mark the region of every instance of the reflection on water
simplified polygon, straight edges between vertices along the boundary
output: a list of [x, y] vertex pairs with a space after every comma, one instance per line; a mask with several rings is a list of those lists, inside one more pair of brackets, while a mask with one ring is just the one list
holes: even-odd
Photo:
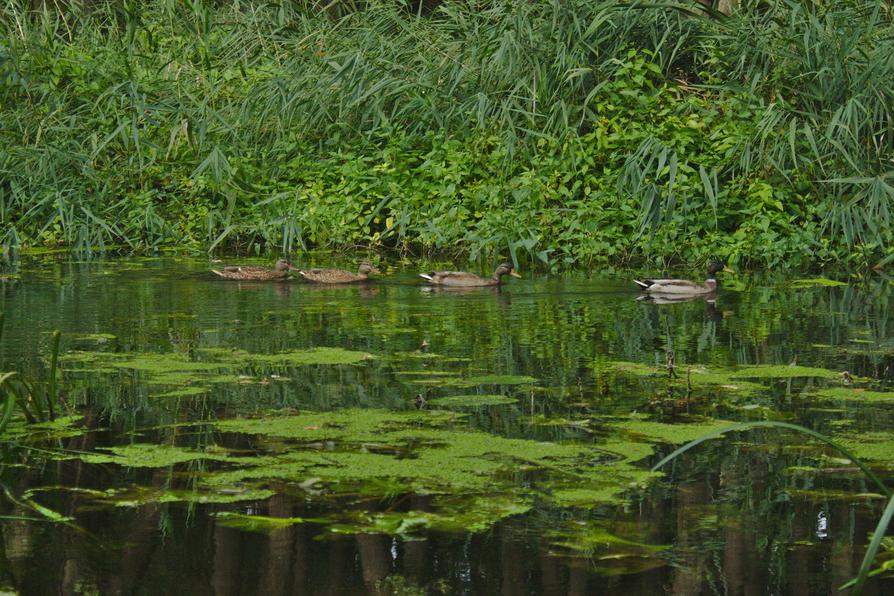
[[[715, 297], [669, 304], [636, 300], [637, 290], [622, 277], [591, 280], [576, 276], [511, 280], [504, 288], [449, 289], [423, 287], [412, 270], [353, 286], [326, 287], [291, 281], [265, 284], [214, 280], [203, 263], [169, 258], [117, 261], [31, 261], [17, 264], [13, 277], [0, 282], [5, 323], [0, 350], [0, 369], [42, 376], [51, 330], [63, 330], [63, 350], [120, 354], [172, 354], [192, 363], [214, 348], [263, 355], [327, 346], [368, 353], [375, 357], [353, 365], [249, 364], [185, 380], [192, 393], [154, 385], [147, 371], [93, 369], [68, 359], [64, 375], [66, 398], [92, 432], [3, 447], [2, 483], [19, 502], [4, 500], [2, 515], [27, 518], [2, 520], [1, 584], [24, 594], [171, 592], [196, 594], [393, 593], [583, 594], [602, 593], [745, 594], [833, 592], [855, 574], [883, 505], [864, 478], [842, 460], [825, 460], [819, 448], [799, 437], [764, 428], [700, 446], [669, 467], [667, 476], [630, 491], [623, 503], [565, 506], [535, 493], [527, 510], [467, 531], [370, 531], [372, 521], [410, 512], [433, 515], [443, 512], [442, 495], [358, 487], [324, 499], [318, 478], [272, 481], [262, 487], [274, 496], [222, 504], [147, 501], [147, 491], [184, 491], [221, 466], [214, 461], [195, 460], [158, 467], [131, 467], [52, 457], [45, 452], [104, 453], [103, 447], [150, 443], [250, 456], [288, 452], [281, 439], [221, 431], [202, 422], [278, 411], [283, 415], [354, 408], [426, 412], [434, 399], [458, 395], [488, 397], [496, 405], [465, 409], [467, 427], [501, 437], [586, 445], [604, 442], [614, 421], [637, 415], [656, 421], [782, 419], [828, 432], [890, 432], [894, 425], [890, 403], [818, 402], [815, 392], [839, 381], [781, 377], [752, 386], [741, 380], [685, 390], [694, 368], [773, 363], [846, 371], [878, 391], [889, 390], [894, 347], [884, 284], [792, 290], [777, 278], [730, 279]], [[249, 531], [221, 513], [307, 520], [273, 530]], [[522, 464], [485, 498], [499, 504], [501, 486], [536, 487], [539, 473]], [[606, 363], [626, 362], [672, 369], [677, 378], [620, 374]], [[25, 498], [70, 517], [71, 525], [38, 520]], [[366, 444], [368, 450], [414, 456], [407, 446]], [[893, 584], [873, 580], [866, 593], [889, 593]], [[466, 388], [454, 380], [483, 377], [489, 382]], [[311, 445], [325, 457], [331, 445]]]

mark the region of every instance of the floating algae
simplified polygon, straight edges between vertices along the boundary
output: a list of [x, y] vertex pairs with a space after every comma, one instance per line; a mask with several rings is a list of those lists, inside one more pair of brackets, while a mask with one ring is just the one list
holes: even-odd
[[510, 398], [503, 395], [458, 395], [431, 399], [427, 403], [441, 407], [479, 407], [517, 403], [516, 399]]
[[223, 526], [241, 530], [262, 533], [268, 533], [294, 525], [306, 523], [308, 520], [297, 517], [290, 517], [286, 518], [244, 514], [236, 512], [218, 512], [213, 514], [217, 520], [217, 524]]
[[894, 403], [894, 392], [885, 392], [875, 391], [852, 387], [832, 387], [819, 390], [815, 393], [816, 397], [826, 400], [872, 403]]
[[162, 393], [159, 397], [183, 397], [205, 393], [208, 389], [202, 384], [215, 383], [238, 383], [241, 377], [233, 372], [239, 369], [255, 365], [284, 366], [322, 365], [353, 365], [373, 357], [369, 353], [329, 347], [317, 347], [303, 350], [296, 350], [271, 354], [258, 354], [224, 348], [210, 348], [197, 351], [208, 360], [193, 360], [187, 354], [175, 353], [119, 353], [76, 351], [70, 352], [63, 356], [63, 362], [79, 364], [79, 372], [133, 371], [142, 375], [146, 384], [182, 387], [196, 386], [181, 392]]
[[[177, 501], [223, 503], [264, 499], [288, 486], [324, 500], [359, 494], [382, 497], [400, 494], [430, 495], [430, 508], [426, 511], [362, 512], [342, 511], [332, 519], [332, 531], [360, 531], [405, 534], [422, 529], [480, 531], [507, 517], [527, 512], [536, 500], [559, 507], [620, 503], [623, 492], [645, 484], [658, 475], [631, 463], [651, 455], [650, 445], [614, 438], [602, 444], [559, 443], [499, 436], [469, 428], [465, 416], [447, 411], [394, 412], [375, 409], [350, 409], [337, 411], [223, 420], [211, 423], [219, 432], [243, 434], [267, 439], [264, 455], [236, 457], [215, 451], [192, 450], [180, 447], [138, 444], [108, 448], [99, 453], [77, 455], [88, 463], [161, 468], [202, 460], [214, 461], [215, 466], [189, 468], [194, 477], [189, 490], [161, 490], [149, 487], [135, 487], [102, 498], [123, 505]], [[521, 472], [529, 481], [518, 482]]]
[[840, 373], [829, 369], [794, 365], [750, 365], [746, 366], [742, 366], [731, 375], [731, 379], [783, 379], [788, 378], [811, 377], [829, 379], [840, 378]]
[[796, 279], [789, 282], [789, 286], [795, 288], [824, 287], [833, 287], [846, 286], [847, 283], [820, 277], [821, 278], [814, 278]]
[[734, 422], [714, 419], [703, 419], [683, 424], [678, 423], [674, 424], [645, 420], [642, 416], [632, 415], [628, 419], [608, 424], [611, 428], [625, 431], [635, 436], [641, 436], [650, 441], [674, 444], [683, 444], [715, 431], [731, 426]]
[[128, 445], [104, 448], [102, 452], [83, 454], [79, 456], [84, 462], [96, 464], [116, 464], [128, 467], [148, 467], [152, 468], [169, 466], [201, 459], [226, 461], [230, 458], [217, 454], [199, 452], [168, 445], [146, 444], [132, 444]]

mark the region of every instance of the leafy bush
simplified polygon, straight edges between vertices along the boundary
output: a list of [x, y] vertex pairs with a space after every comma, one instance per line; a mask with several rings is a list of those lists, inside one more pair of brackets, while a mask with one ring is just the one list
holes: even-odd
[[894, 103], [894, 36], [889, 7], [878, 0], [831, 0], [809, 4], [747, 0], [730, 18], [716, 18], [700, 9], [643, 8], [606, 1], [442, 2], [421, 14], [384, 0], [327, 10], [285, 1], [265, 4], [110, 1], [31, 10], [31, 2], [12, 2], [0, 15], [0, 130], [0, 244], [61, 245], [77, 250], [170, 246], [253, 251], [366, 246], [439, 252], [475, 258], [498, 253], [559, 267], [647, 259], [700, 259], [714, 253], [744, 265], [818, 264], [845, 259], [854, 267], [893, 260], [891, 222]]

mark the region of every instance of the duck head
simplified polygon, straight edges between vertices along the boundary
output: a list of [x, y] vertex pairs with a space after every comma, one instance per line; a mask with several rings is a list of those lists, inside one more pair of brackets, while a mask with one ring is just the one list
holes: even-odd
[[289, 261], [285, 259], [278, 259], [275, 265], [275, 270], [278, 272], [293, 270], [294, 271], [298, 269], [294, 267]]
[[494, 275], [497, 279], [507, 274], [517, 278], [521, 278], [521, 275], [514, 271], [512, 264], [507, 262], [503, 262], [505, 263], [500, 264], [495, 271]]
[[707, 270], [707, 278], [714, 278], [718, 272], [734, 273], [734, 270], [724, 265], [724, 263], [717, 257], [712, 257], [708, 265]]
[[358, 271], [360, 275], [378, 274], [381, 273], [375, 266], [368, 262], [363, 262], [359, 267]]

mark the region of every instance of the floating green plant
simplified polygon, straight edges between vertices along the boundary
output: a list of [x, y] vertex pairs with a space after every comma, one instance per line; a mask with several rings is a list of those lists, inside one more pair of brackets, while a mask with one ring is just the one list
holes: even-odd
[[458, 395], [432, 399], [428, 403], [442, 407], [477, 407], [517, 403], [516, 399], [510, 398], [503, 395]]
[[73, 341], [86, 342], [90, 342], [100, 344], [107, 343], [116, 340], [117, 336], [107, 333], [81, 333], [72, 335], [71, 338]]
[[[587, 556], [594, 570], [604, 575], [618, 575], [638, 573], [666, 565], [666, 561], [658, 556], [670, 547], [664, 545], [652, 544], [621, 537], [610, 529], [589, 521], [585, 522], [572, 520], [562, 527], [548, 533], [553, 546]], [[626, 534], [636, 534], [636, 529], [624, 528]]]
[[792, 280], [789, 284], [792, 287], [796, 288], [819, 287], [831, 287], [846, 286], [847, 283], [820, 277], [818, 278], [808, 278]]
[[186, 386], [156, 394], [152, 394], [152, 397], [161, 398], [192, 397], [208, 393], [210, 389], [204, 386]]
[[736, 370], [732, 368], [710, 367], [698, 364], [692, 365], [678, 365], [674, 370], [673, 377], [666, 368], [653, 366], [634, 362], [612, 361], [610, 362], [598, 362], [595, 366], [595, 370], [608, 370], [631, 376], [642, 378], [651, 378], [672, 384], [685, 392], [691, 390], [701, 392], [712, 389], [718, 389], [733, 395], [753, 395], [764, 389], [762, 385], [744, 380], [736, 376]]
[[673, 444], [687, 443], [698, 437], [730, 426], [731, 422], [717, 419], [699, 419], [686, 423], [678, 423], [674, 424], [658, 422], [644, 419], [638, 415], [631, 415], [629, 419], [610, 423], [611, 428], [622, 430], [637, 436], [642, 436], [648, 440]]
[[537, 379], [529, 376], [513, 375], [487, 375], [483, 376], [468, 377], [450, 383], [458, 386], [469, 387], [481, 385], [529, 385], [537, 382]]
[[831, 387], [818, 390], [815, 394], [820, 399], [847, 401], [869, 403], [894, 403], [894, 392], [884, 392], [868, 390], [854, 387]]
[[128, 467], [164, 467], [201, 459], [229, 461], [228, 457], [218, 454], [198, 452], [168, 445], [146, 444], [132, 444], [128, 445], [103, 448], [103, 452], [83, 454], [79, 456], [84, 462], [96, 464], [116, 464]]
[[372, 532], [411, 537], [418, 533], [429, 530], [452, 532], [479, 532], [488, 529], [495, 523], [512, 516], [528, 512], [532, 506], [530, 499], [520, 495], [495, 494], [497, 495], [482, 495], [469, 498], [445, 497], [434, 501], [431, 510], [424, 511], [392, 512], [378, 512], [358, 511], [353, 514], [353, 520], [336, 524], [329, 529], [333, 532], [344, 533]]
[[858, 434], [849, 434], [836, 437], [836, 441], [851, 452], [855, 457], [873, 461], [894, 462], [894, 436], [889, 432], [862, 432]]
[[286, 366], [319, 365], [347, 365], [356, 364], [373, 357], [368, 353], [328, 347], [318, 347], [302, 350], [296, 350], [272, 354], [259, 354], [224, 348], [210, 348], [197, 350], [208, 360], [195, 360], [183, 353], [129, 353], [123, 354], [103, 352], [74, 351], [65, 355], [64, 360], [70, 363], [77, 363], [80, 370], [91, 371], [131, 370], [144, 375], [146, 384], [168, 386], [197, 386], [180, 393], [161, 394], [167, 397], [197, 395], [206, 391], [202, 384], [213, 383], [237, 383], [241, 377], [232, 371], [253, 365]]
[[263, 533], [268, 533], [298, 524], [302, 524], [308, 522], [304, 518], [294, 517], [285, 518], [243, 514], [236, 512], [218, 512], [213, 514], [217, 520], [216, 524], [244, 531]]
[[731, 374], [730, 378], [735, 379], [775, 379], [788, 378], [811, 377], [828, 379], [839, 378], [841, 373], [829, 369], [794, 365], [750, 365], [743, 366]]
[[[479, 531], [502, 519], [528, 511], [535, 498], [557, 507], [590, 506], [595, 503], [618, 503], [623, 492], [652, 480], [657, 474], [630, 464], [651, 454], [650, 445], [613, 438], [603, 444], [559, 443], [499, 436], [471, 429], [463, 415], [445, 411], [419, 411], [395, 412], [373, 409], [346, 410], [223, 420], [212, 423], [219, 432], [252, 435], [265, 446], [263, 455], [237, 457], [214, 451], [201, 451], [167, 445], [136, 444], [111, 447], [95, 453], [74, 455], [89, 463], [160, 468], [202, 460], [214, 461], [216, 465], [188, 467], [194, 477], [190, 490], [163, 490], [150, 487], [134, 487], [104, 495], [102, 500], [128, 506], [152, 502], [184, 501], [202, 503], [221, 503], [265, 499], [289, 485], [319, 499], [358, 494], [381, 497], [403, 493], [432, 496], [430, 511], [368, 513], [345, 511], [332, 520], [334, 530], [408, 534], [421, 529]], [[519, 482], [519, 475], [536, 474], [536, 481]]]

